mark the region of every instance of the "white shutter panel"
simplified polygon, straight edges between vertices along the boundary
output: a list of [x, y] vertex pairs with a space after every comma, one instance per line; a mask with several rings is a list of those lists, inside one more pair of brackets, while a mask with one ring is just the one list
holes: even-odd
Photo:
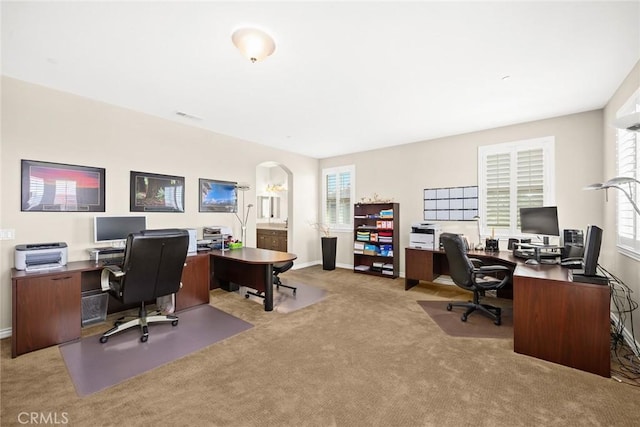
[[339, 225], [346, 225], [350, 223], [351, 215], [351, 172], [342, 172], [338, 174], [338, 179], [339, 197], [337, 201], [337, 217], [335, 223]]
[[325, 220], [323, 220], [329, 224], [336, 224], [337, 198], [337, 174], [326, 174], [326, 191]]
[[523, 207], [540, 207], [544, 205], [544, 153], [542, 148], [537, 149], [517, 151], [516, 168], [516, 199], [517, 207], [516, 211], [518, 228], [520, 227], [519, 209]]
[[499, 154], [489, 154], [486, 158], [486, 210], [485, 214], [486, 218], [485, 222], [487, 227], [496, 228], [510, 228], [510, 192], [511, 184], [510, 180], [511, 170], [511, 157], [509, 153], [501, 153]]
[[[635, 252], [640, 252], [640, 221], [632, 205], [624, 194], [618, 191], [617, 198], [618, 202], [617, 207], [617, 216], [618, 244]], [[638, 179], [639, 177], [638, 169], [640, 161], [640, 155], [637, 140], [638, 133], [624, 130], [618, 130], [617, 135], [617, 176], [632, 177]], [[637, 186], [633, 185], [630, 187], [633, 200], [638, 200], [638, 195], [636, 191]], [[625, 183], [625, 191], [629, 189]]]

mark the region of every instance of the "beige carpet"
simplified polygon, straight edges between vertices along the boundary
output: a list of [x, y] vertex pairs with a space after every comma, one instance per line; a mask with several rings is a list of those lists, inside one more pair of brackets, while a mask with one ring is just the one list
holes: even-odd
[[[19, 417], [23, 412], [66, 414], [70, 426], [398, 426], [640, 426], [640, 389], [616, 381], [514, 353], [511, 339], [454, 338], [444, 334], [415, 301], [422, 300], [445, 300], [468, 297], [447, 286], [420, 285], [404, 292], [404, 281], [372, 277], [341, 269], [324, 271], [318, 266], [285, 273], [289, 279], [328, 290], [328, 296], [320, 302], [291, 313], [264, 312], [261, 307], [232, 292], [212, 291], [211, 305], [255, 325], [251, 329], [127, 381], [84, 398], [77, 397], [57, 346], [10, 359], [10, 340], [1, 340], [1, 426], [20, 426]], [[82, 333], [93, 334], [107, 326], [93, 326]]]

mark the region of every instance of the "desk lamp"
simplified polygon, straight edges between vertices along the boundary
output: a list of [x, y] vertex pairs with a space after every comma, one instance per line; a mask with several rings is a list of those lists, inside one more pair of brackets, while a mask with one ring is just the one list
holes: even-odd
[[481, 250], [483, 249], [481, 237], [480, 221], [480, 217], [477, 215], [472, 218], [475, 220], [477, 225], [478, 241], [477, 245], [475, 245], [475, 250]]
[[[615, 188], [623, 192], [639, 216], [640, 214], [640, 209], [634, 201], [631, 196], [632, 190], [632, 184], [640, 184], [640, 181], [634, 178], [630, 177], [624, 177], [615, 177], [609, 180], [604, 183], [597, 183], [589, 185], [583, 188], [583, 190], [599, 190], [603, 189], [606, 190], [610, 188]], [[628, 190], [622, 185], [628, 184]]]

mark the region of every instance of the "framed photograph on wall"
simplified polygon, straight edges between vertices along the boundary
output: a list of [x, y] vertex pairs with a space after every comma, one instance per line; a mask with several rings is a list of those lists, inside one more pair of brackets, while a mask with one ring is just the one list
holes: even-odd
[[223, 212], [232, 213], [237, 212], [237, 183], [233, 182], [207, 179], [199, 178], [199, 212]]
[[184, 212], [185, 184], [184, 177], [164, 175], [133, 171], [130, 172], [130, 211], [135, 212]]
[[105, 169], [101, 168], [28, 160], [22, 159], [21, 164], [21, 211], [58, 212], [105, 212]]

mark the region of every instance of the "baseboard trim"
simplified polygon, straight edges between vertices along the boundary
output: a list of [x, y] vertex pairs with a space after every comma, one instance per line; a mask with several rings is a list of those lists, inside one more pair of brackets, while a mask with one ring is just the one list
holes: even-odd
[[12, 334], [12, 329], [10, 328], [6, 328], [4, 329], [0, 329], [0, 339], [2, 339], [10, 337]]

